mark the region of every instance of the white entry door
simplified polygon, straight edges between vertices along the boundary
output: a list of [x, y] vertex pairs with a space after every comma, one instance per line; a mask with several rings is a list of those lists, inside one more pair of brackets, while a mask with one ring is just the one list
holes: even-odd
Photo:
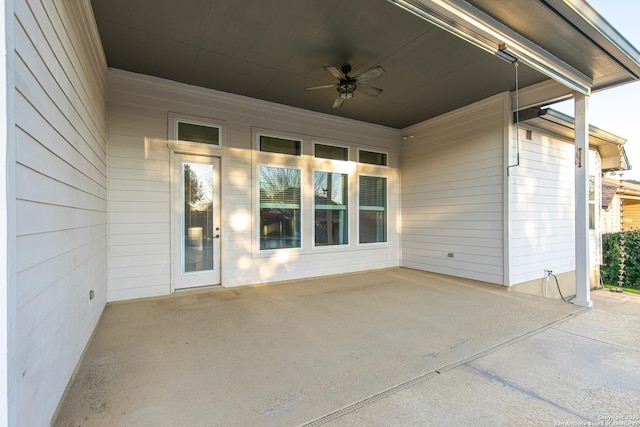
[[220, 224], [220, 162], [218, 158], [181, 154], [174, 154], [174, 187], [172, 193], [173, 210], [172, 217], [173, 286], [174, 290], [215, 285], [221, 284], [220, 265], [220, 239], [221, 235]]

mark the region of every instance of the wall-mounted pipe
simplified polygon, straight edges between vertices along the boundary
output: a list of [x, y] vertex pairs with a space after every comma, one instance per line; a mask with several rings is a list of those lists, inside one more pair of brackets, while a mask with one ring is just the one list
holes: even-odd
[[559, 294], [563, 301], [568, 302], [572, 301], [575, 297], [575, 295], [571, 296], [567, 298], [564, 297], [561, 291], [559, 283], [557, 276], [553, 274], [552, 270], [545, 270], [545, 274], [546, 278], [543, 294], [544, 297], [547, 297], [547, 291], [549, 279], [551, 277], [553, 277], [556, 283]]
[[519, 92], [518, 69], [518, 62], [514, 60], [515, 76], [515, 111], [516, 139], [516, 163], [507, 166], [507, 176], [511, 175], [510, 174], [510, 169], [514, 167], [518, 167], [520, 164], [520, 154], [519, 131], [519, 125], [520, 121], [519, 114]]

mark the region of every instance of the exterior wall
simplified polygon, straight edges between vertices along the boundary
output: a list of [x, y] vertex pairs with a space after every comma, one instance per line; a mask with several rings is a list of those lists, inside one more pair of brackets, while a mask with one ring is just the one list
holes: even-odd
[[[554, 299], [568, 298], [576, 294], [576, 283], [575, 270], [569, 272], [556, 274], [554, 273], [558, 281], [557, 285], [553, 276], [551, 276], [519, 283], [515, 286], [510, 287], [509, 290], [532, 295], [541, 296]], [[558, 285], [560, 288], [560, 292], [558, 292]]]
[[9, 230], [14, 229], [15, 215], [12, 199], [14, 195], [9, 175], [13, 174], [15, 160], [14, 127], [15, 115], [12, 108], [15, 95], [14, 84], [15, 80], [14, 71], [15, 56], [8, 53], [14, 51], [14, 38], [13, 33], [14, 23], [13, 2], [4, 2], [0, 12], [0, 22], [3, 29], [0, 33], [0, 163], [4, 168], [4, 173], [0, 174], [0, 207], [0, 278], [0, 294], [4, 296], [0, 298], [0, 341], [3, 345], [0, 355], [0, 425], [6, 426], [15, 425], [15, 399], [9, 397], [9, 393], [16, 389], [17, 376], [12, 347], [15, 335], [16, 314], [15, 299], [15, 271], [14, 267], [15, 245], [15, 233]]
[[[48, 425], [76, 365], [106, 303], [107, 279], [107, 239], [106, 118], [105, 97], [106, 65], [88, 1], [66, 2], [19, 0], [14, 2], [15, 72], [14, 102], [15, 120], [15, 163], [9, 167], [13, 195], [9, 200], [9, 209], [15, 213], [15, 234], [8, 237], [15, 242], [15, 277], [9, 279], [9, 286], [15, 286], [15, 299], [9, 302], [16, 310], [10, 345], [10, 425]], [[90, 300], [90, 290], [94, 290], [95, 298]]]
[[530, 141], [525, 138], [526, 130], [520, 129], [520, 166], [511, 170], [511, 214], [512, 222], [511, 241], [512, 247], [511, 282], [515, 284], [543, 278], [547, 269], [557, 274], [575, 270], [574, 191], [574, 147], [570, 144], [561, 142], [534, 130]]
[[601, 229], [603, 234], [616, 233], [622, 231], [622, 226], [621, 221], [622, 215], [621, 202], [620, 195], [616, 193], [613, 197], [607, 209], [603, 209], [600, 214], [601, 220]]
[[[236, 286], [399, 266], [399, 130], [334, 117], [112, 69], [109, 74], [109, 129], [108, 133], [110, 254], [109, 301], [169, 294], [171, 290], [171, 172], [172, 152], [168, 146], [168, 114], [208, 118], [222, 125], [224, 139], [213, 155], [221, 159], [222, 177], [222, 286]], [[350, 172], [350, 245], [346, 248], [313, 248], [312, 187], [303, 186], [303, 249], [262, 252], [257, 249], [257, 176], [258, 164], [282, 164], [292, 161], [257, 153], [255, 139], [258, 131], [284, 136], [300, 137], [303, 141], [303, 156], [293, 162], [303, 169], [303, 182], [309, 183], [314, 169], [324, 163], [311, 158], [313, 141], [350, 147], [352, 160], [360, 148], [388, 152], [389, 167], [376, 167], [350, 162], [342, 167]], [[388, 178], [388, 242], [383, 244], [358, 245], [355, 233], [357, 214], [357, 177], [359, 173], [385, 174]]]
[[504, 283], [503, 206], [504, 153], [508, 98], [505, 93], [406, 129], [403, 133], [409, 137], [403, 142], [402, 160], [402, 266], [499, 284]]
[[631, 230], [640, 228], [640, 199], [637, 197], [640, 192], [640, 186], [632, 183], [623, 181], [609, 180], [608, 185], [613, 185], [617, 186], [616, 192], [606, 209], [602, 209], [600, 213], [602, 232], [604, 234]]
[[[541, 132], [534, 128], [529, 129], [531, 138], [527, 140], [527, 128], [520, 129], [520, 166], [511, 170], [511, 208], [511, 285], [523, 285], [519, 288], [526, 292], [533, 288], [542, 292], [538, 284], [544, 283], [546, 276], [545, 270], [550, 270], [557, 275], [563, 274], [570, 282], [572, 277], [565, 274], [575, 271], [575, 230], [574, 175], [575, 149], [571, 143], [561, 138]], [[592, 283], [598, 284], [598, 267], [601, 262], [601, 243], [598, 220], [600, 201], [600, 178], [601, 174], [599, 158], [594, 151], [589, 152], [589, 174], [595, 176], [596, 200], [595, 198], [596, 229], [590, 231], [590, 258]], [[575, 280], [572, 286], [575, 293]]]
[[625, 199], [622, 209], [622, 214], [623, 222], [622, 226], [624, 231], [634, 230], [640, 228], [640, 201], [631, 199]]

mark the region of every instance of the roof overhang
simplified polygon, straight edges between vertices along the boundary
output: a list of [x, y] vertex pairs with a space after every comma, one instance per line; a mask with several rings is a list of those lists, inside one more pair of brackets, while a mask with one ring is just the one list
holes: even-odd
[[[626, 170], [631, 169], [624, 147], [626, 139], [601, 129], [590, 124], [589, 129], [589, 143], [590, 147], [597, 150], [601, 158], [602, 172], [608, 172]], [[568, 141], [574, 142], [575, 136], [575, 121], [573, 117], [555, 110], [548, 108], [530, 108], [519, 112], [516, 116], [514, 113], [514, 120], [520, 120], [520, 122], [559, 136]]]
[[[90, 0], [108, 64], [112, 67], [304, 109], [401, 129], [498, 94], [513, 91], [517, 85], [523, 95], [528, 91], [529, 105], [538, 106], [579, 93], [584, 94], [637, 80], [640, 75], [640, 53], [583, 0], [344, 0], [303, 1], [297, 0], [200, 0], [187, 2], [178, 0]], [[387, 72], [369, 83], [384, 90], [377, 98], [358, 92], [340, 108], [331, 108], [336, 95], [334, 79], [322, 66], [339, 67], [346, 63], [353, 67], [353, 75], [379, 65]], [[327, 90], [305, 91], [305, 87], [326, 86]], [[517, 84], [512, 63], [517, 62]]]
[[589, 77], [516, 32], [494, 18], [463, 0], [387, 0], [462, 39], [510, 63], [520, 62], [573, 90], [584, 95], [590, 95], [593, 79]]

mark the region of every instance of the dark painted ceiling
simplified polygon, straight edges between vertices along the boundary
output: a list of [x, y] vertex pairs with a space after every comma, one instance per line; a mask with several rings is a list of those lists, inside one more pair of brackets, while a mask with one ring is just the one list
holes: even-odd
[[[420, 19], [385, 0], [91, 0], [108, 65], [112, 67], [301, 108], [398, 128], [402, 128], [515, 87], [514, 66], [495, 57]], [[572, 58], [572, 65], [592, 77], [614, 75], [622, 69], [550, 9], [533, 0], [491, 1], [471, 1], [487, 13], [530, 36], [542, 46], [551, 43], [558, 53]], [[381, 96], [373, 97], [358, 92], [339, 109], [331, 108], [336, 94], [334, 89], [305, 92], [304, 87], [335, 83], [335, 79], [321, 67], [327, 65], [340, 66], [347, 63], [353, 67], [353, 75], [380, 64], [387, 73], [366, 83], [383, 89]], [[520, 87], [543, 81], [546, 77], [522, 65], [519, 69]], [[554, 34], [562, 38], [557, 46], [553, 44]]]

